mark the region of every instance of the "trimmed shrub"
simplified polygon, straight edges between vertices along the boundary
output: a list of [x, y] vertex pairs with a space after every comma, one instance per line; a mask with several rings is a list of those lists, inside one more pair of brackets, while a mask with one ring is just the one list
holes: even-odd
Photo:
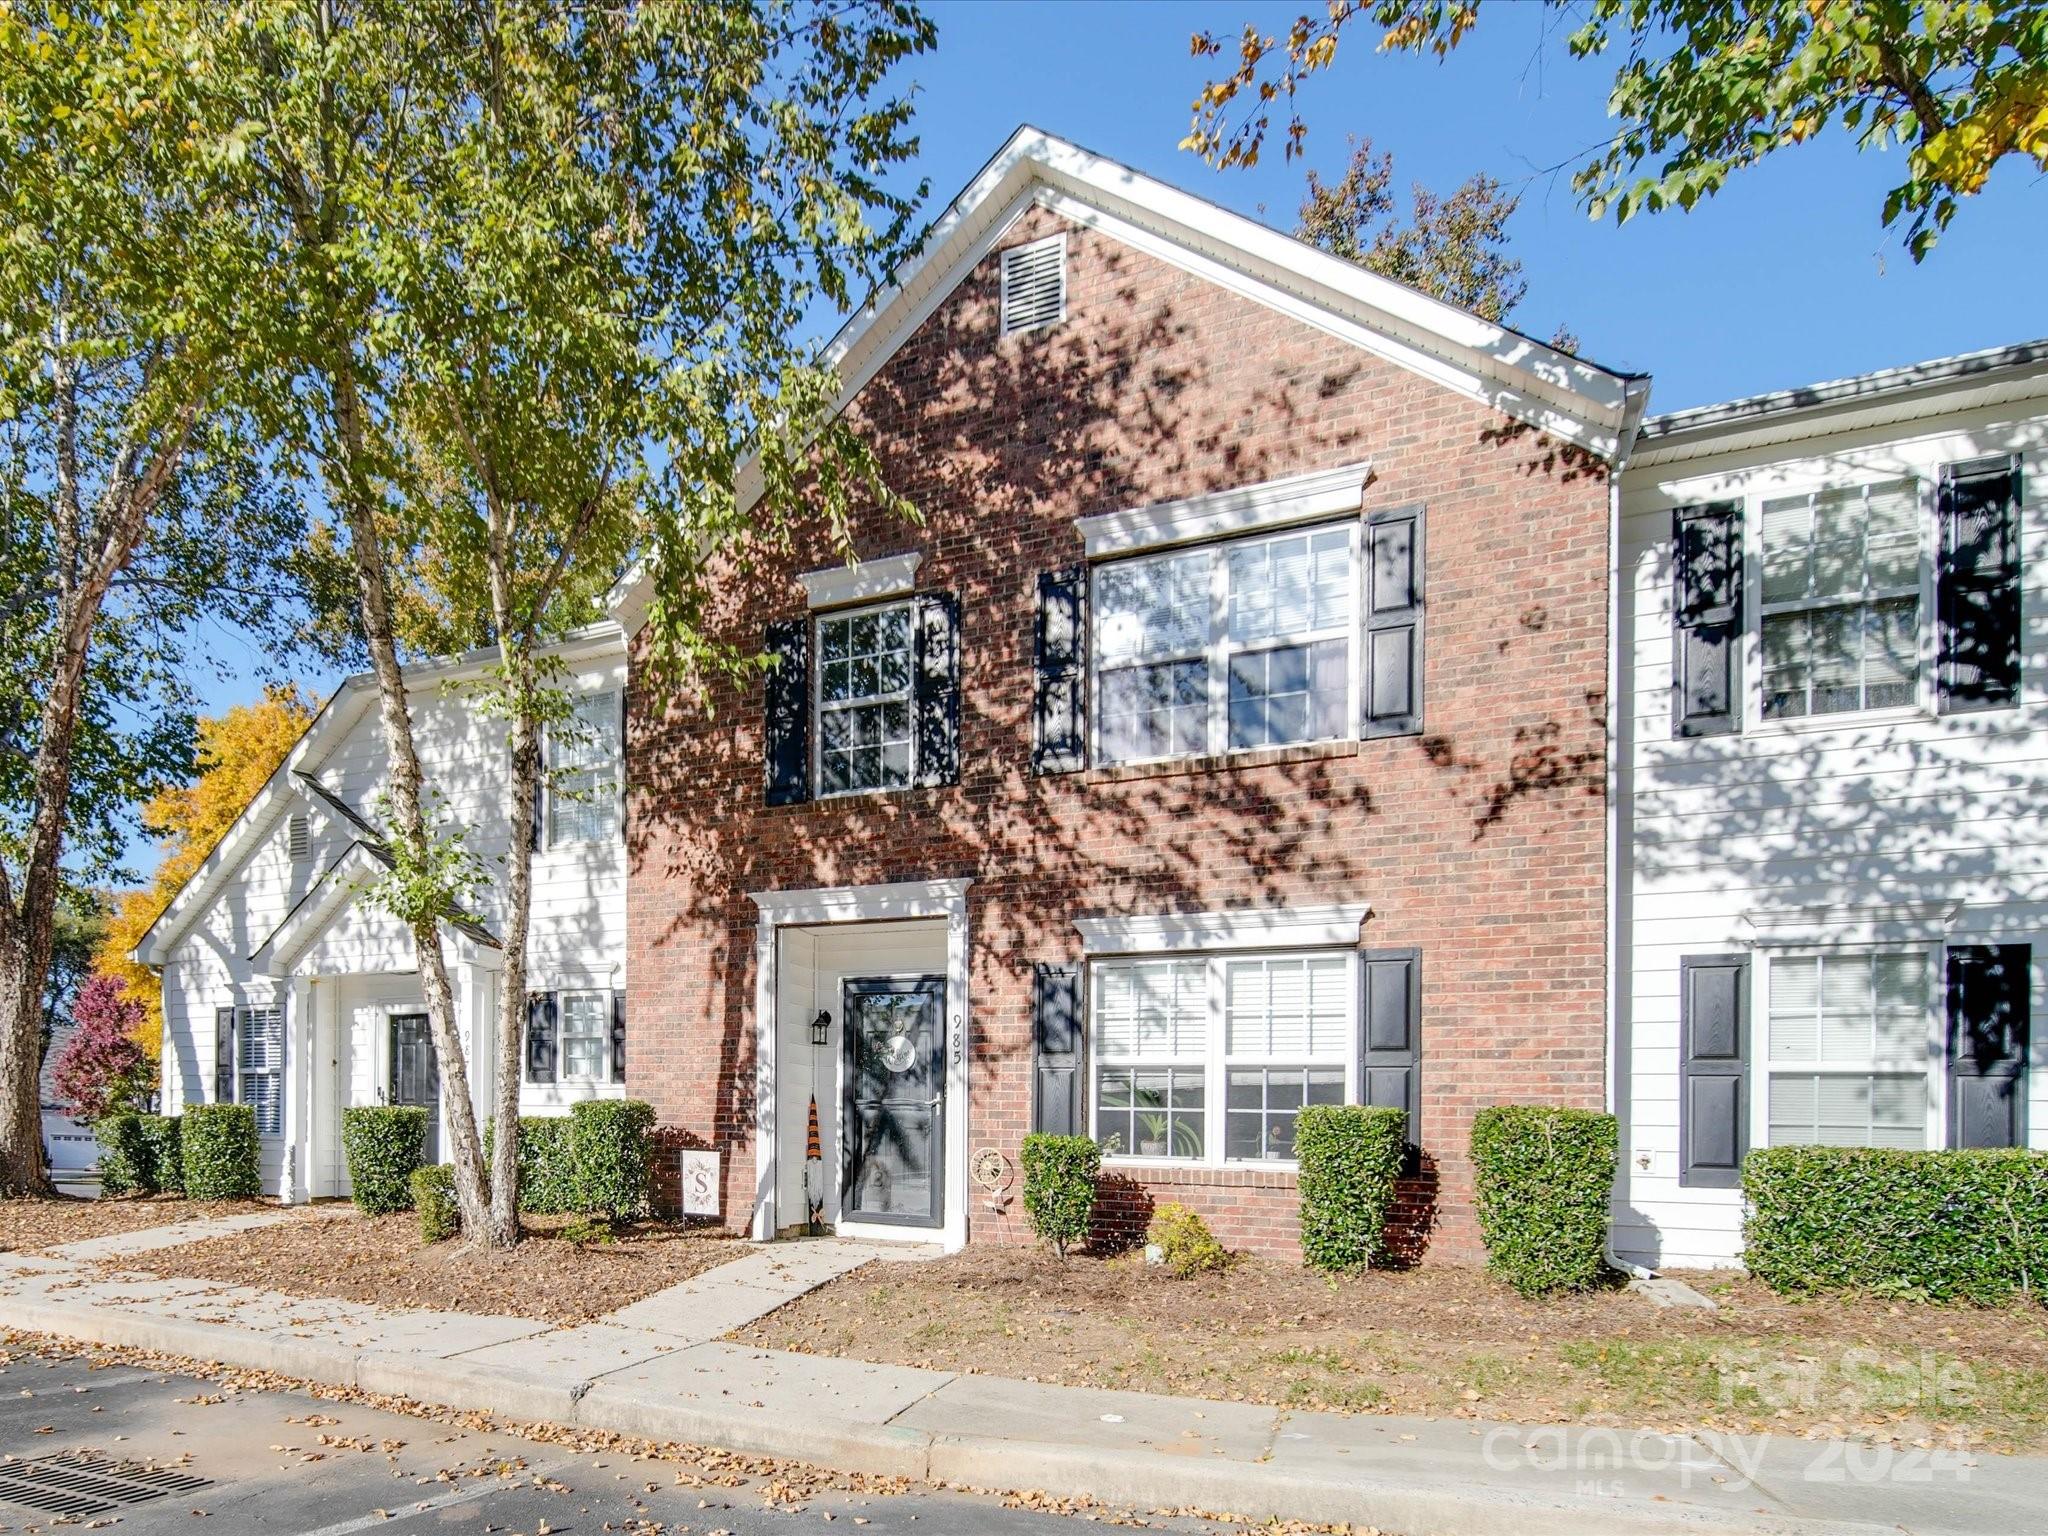
[[2001, 1304], [2018, 1295], [2048, 1295], [2048, 1153], [2018, 1149], [1917, 1151], [1792, 1145], [1752, 1151], [1743, 1163], [1742, 1186], [1751, 1210], [1745, 1224], [1744, 1262], [1753, 1274], [1777, 1291], [1798, 1294], [1854, 1289], [1930, 1300]]
[[1159, 1248], [1164, 1265], [1175, 1274], [1183, 1276], [1226, 1268], [1233, 1257], [1214, 1236], [1198, 1212], [1183, 1203], [1168, 1202], [1158, 1207], [1147, 1227], [1146, 1244]]
[[[544, 1215], [572, 1214], [578, 1210], [575, 1171], [570, 1148], [571, 1120], [567, 1117], [520, 1117], [519, 1126], [520, 1209], [524, 1214]], [[487, 1163], [494, 1157], [494, 1120], [485, 1126], [485, 1153]]]
[[102, 1196], [115, 1196], [149, 1192], [148, 1176], [150, 1168], [149, 1153], [143, 1139], [140, 1116], [132, 1112], [122, 1111], [104, 1116], [92, 1125], [100, 1150], [98, 1162]]
[[1617, 1119], [1606, 1113], [1526, 1105], [1497, 1105], [1480, 1109], [1470, 1134], [1479, 1221], [1488, 1256], [1487, 1268], [1526, 1296], [1593, 1288], [1606, 1277], [1605, 1253], [1618, 1142]]
[[144, 1187], [151, 1192], [177, 1194], [184, 1193], [184, 1184], [181, 1123], [176, 1117], [145, 1113], [137, 1118], [143, 1154]]
[[1025, 1208], [1037, 1237], [1052, 1244], [1060, 1257], [1065, 1258], [1069, 1244], [1080, 1242], [1088, 1232], [1096, 1196], [1096, 1183], [1102, 1151], [1095, 1141], [1087, 1137], [1033, 1133], [1026, 1136], [1021, 1148]]
[[417, 1212], [422, 1243], [437, 1243], [456, 1237], [460, 1230], [460, 1214], [455, 1195], [454, 1172], [451, 1163], [417, 1167], [413, 1170], [408, 1181], [412, 1205]]
[[342, 1111], [342, 1139], [355, 1206], [369, 1214], [386, 1214], [410, 1208], [413, 1201], [409, 1182], [414, 1171], [422, 1166], [429, 1114], [423, 1106], [349, 1106]]
[[644, 1101], [630, 1100], [581, 1101], [573, 1106], [569, 1120], [569, 1155], [573, 1170], [576, 1210], [617, 1224], [639, 1214], [646, 1207], [649, 1181], [649, 1140], [654, 1120], [653, 1107]]
[[243, 1104], [202, 1104], [185, 1109], [181, 1134], [185, 1193], [194, 1200], [255, 1199], [261, 1192], [258, 1135], [254, 1108]]
[[1386, 1257], [1385, 1229], [1406, 1154], [1406, 1113], [1401, 1109], [1352, 1105], [1321, 1105], [1302, 1108], [1296, 1119], [1295, 1152], [1299, 1167], [1300, 1240], [1306, 1265], [1327, 1272], [1346, 1272], [1370, 1266]]

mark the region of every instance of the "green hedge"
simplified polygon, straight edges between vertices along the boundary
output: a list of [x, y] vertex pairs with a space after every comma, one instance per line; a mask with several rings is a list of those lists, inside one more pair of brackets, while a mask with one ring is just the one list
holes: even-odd
[[1308, 1267], [1333, 1272], [1356, 1270], [1383, 1260], [1386, 1252], [1385, 1231], [1406, 1151], [1406, 1114], [1402, 1109], [1351, 1105], [1305, 1106], [1297, 1116], [1295, 1133], [1302, 1250]]
[[149, 1192], [149, 1154], [143, 1139], [140, 1115], [129, 1111], [121, 1111], [101, 1117], [92, 1127], [100, 1150], [98, 1162], [102, 1196], [115, 1196]]
[[149, 1192], [183, 1194], [184, 1184], [181, 1122], [178, 1118], [155, 1114], [146, 1114], [138, 1117], [144, 1160], [144, 1183]]
[[1169, 1201], [1159, 1206], [1148, 1223], [1145, 1236], [1148, 1248], [1157, 1247], [1161, 1264], [1174, 1274], [1184, 1276], [1224, 1269], [1232, 1263], [1232, 1255], [1213, 1234], [1199, 1213], [1184, 1203]]
[[355, 1206], [369, 1214], [387, 1214], [411, 1208], [413, 1201], [409, 1182], [414, 1171], [422, 1165], [428, 1127], [428, 1111], [421, 1106], [349, 1106], [342, 1111], [342, 1139]]
[[1526, 1296], [1592, 1288], [1606, 1277], [1605, 1255], [1618, 1142], [1616, 1117], [1599, 1112], [1525, 1105], [1497, 1105], [1479, 1110], [1471, 1134], [1478, 1214], [1490, 1270]]
[[[571, 1121], [566, 1117], [521, 1117], [519, 1123], [520, 1208], [523, 1213], [538, 1215], [573, 1214], [578, 1210], [575, 1172], [570, 1145]], [[485, 1128], [485, 1150], [487, 1163], [494, 1157], [495, 1123], [490, 1121]]]
[[1024, 1204], [1034, 1230], [1041, 1240], [1050, 1241], [1063, 1259], [1070, 1244], [1079, 1243], [1089, 1231], [1096, 1196], [1101, 1150], [1093, 1138], [1033, 1133], [1025, 1137], [1020, 1154], [1024, 1178]]
[[454, 1238], [460, 1232], [460, 1215], [455, 1193], [454, 1170], [450, 1163], [418, 1167], [412, 1171], [408, 1182], [412, 1203], [417, 1211], [422, 1242], [432, 1244]]
[[2017, 1295], [2048, 1295], [2048, 1153], [2020, 1149], [1924, 1151], [1794, 1146], [1755, 1150], [1743, 1162], [1742, 1187], [1751, 1209], [1745, 1225], [1745, 1264], [1760, 1279], [1780, 1292], [1808, 1293], [1853, 1289], [1936, 1300], [1999, 1304]]
[[194, 1200], [252, 1199], [260, 1195], [259, 1144], [254, 1108], [241, 1104], [206, 1104], [190, 1106], [183, 1115], [182, 1145], [184, 1185], [187, 1197]]
[[649, 1177], [649, 1140], [654, 1121], [653, 1106], [638, 1100], [593, 1100], [574, 1104], [569, 1120], [568, 1145], [578, 1211], [618, 1222], [639, 1215], [647, 1205]]

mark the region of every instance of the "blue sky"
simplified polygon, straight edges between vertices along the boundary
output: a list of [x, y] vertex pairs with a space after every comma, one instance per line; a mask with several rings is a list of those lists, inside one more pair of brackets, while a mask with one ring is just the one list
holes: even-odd
[[[1302, 101], [1311, 126], [1306, 160], [1287, 163], [1276, 153], [1252, 171], [1217, 172], [1176, 146], [1189, 124], [1189, 105], [1216, 63], [1189, 57], [1188, 36], [1202, 27], [1230, 37], [1248, 20], [1279, 33], [1305, 3], [1083, 3], [1073, 0], [938, 0], [939, 47], [905, 72], [918, 85], [917, 118], [935, 214], [1024, 121], [1282, 228], [1291, 228], [1308, 166], [1339, 172], [1355, 133], [1394, 153], [1397, 179], [1447, 192], [1475, 170], [1495, 175], [1523, 194], [1511, 231], [1530, 289], [1514, 323], [1541, 338], [1565, 324], [1597, 362], [1653, 374], [1652, 410], [1667, 410], [2048, 334], [2048, 286], [2041, 283], [2039, 247], [2048, 226], [2048, 184], [2018, 165], [2001, 169], [1988, 196], [1969, 202], [1930, 259], [1918, 268], [1878, 223], [1880, 200], [1898, 176], [1899, 155], [1859, 155], [1839, 132], [1765, 163], [1697, 210], [1595, 225], [1576, 206], [1565, 168], [1608, 134], [1604, 103], [1612, 66], [1568, 57], [1556, 18], [1535, 4], [1485, 6], [1479, 26], [1448, 62], [1372, 53], [1365, 37], [1347, 40], [1334, 70], [1312, 82]], [[212, 708], [255, 695], [261, 682], [242, 642], [223, 635], [217, 649], [234, 676], [203, 686]], [[309, 674], [309, 689], [323, 694], [337, 678]]]

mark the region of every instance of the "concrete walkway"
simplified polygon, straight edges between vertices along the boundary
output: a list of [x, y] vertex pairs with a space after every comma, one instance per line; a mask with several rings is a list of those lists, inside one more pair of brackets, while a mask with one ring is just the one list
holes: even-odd
[[[83, 1265], [82, 1258], [146, 1254], [167, 1245], [157, 1230], [66, 1246], [66, 1257], [0, 1254], [0, 1326], [185, 1355], [473, 1409], [938, 1482], [1090, 1495], [1112, 1504], [1374, 1525], [1390, 1531], [1575, 1536], [1653, 1532], [1874, 1536], [1878, 1532], [1982, 1536], [2045, 1528], [2048, 1460], [1880, 1451], [1783, 1437], [1689, 1436], [1296, 1412], [1260, 1406], [1035, 1384], [764, 1350], [723, 1341], [722, 1336], [861, 1263], [904, 1256], [890, 1247], [826, 1239], [768, 1246], [589, 1324], [564, 1329], [529, 1319], [390, 1309]], [[266, 1217], [180, 1224], [201, 1237]], [[877, 1317], [876, 1327], [911, 1327], [916, 1319]]]

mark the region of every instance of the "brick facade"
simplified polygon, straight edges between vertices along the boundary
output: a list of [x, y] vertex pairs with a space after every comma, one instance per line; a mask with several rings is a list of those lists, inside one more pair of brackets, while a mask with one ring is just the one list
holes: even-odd
[[[764, 803], [760, 688], [723, 682], [657, 713], [637, 673], [629, 711], [629, 1092], [652, 1101], [672, 1140], [725, 1149], [727, 1220], [744, 1227], [753, 1203], [754, 891], [971, 876], [970, 1143], [1015, 1155], [1030, 1116], [1032, 963], [1078, 958], [1074, 917], [1368, 901], [1365, 945], [1421, 947], [1425, 1179], [1407, 1193], [1420, 1244], [1438, 1259], [1475, 1255], [1466, 1136], [1477, 1107], [1507, 1100], [1599, 1107], [1603, 1097], [1607, 481], [1603, 468], [1416, 374], [1038, 207], [1001, 239], [1005, 247], [1063, 227], [1069, 231], [1069, 319], [1043, 331], [999, 338], [994, 253], [897, 350], [852, 408], [923, 525], [872, 516], [853, 530], [863, 557], [922, 550], [919, 589], [955, 591], [962, 600], [961, 782], [954, 786], [769, 809]], [[1424, 735], [1042, 778], [1030, 772], [1036, 574], [1082, 557], [1076, 517], [1370, 459], [1364, 508], [1426, 504], [1428, 619]], [[1181, 1199], [1205, 1213], [1226, 1245], [1295, 1251], [1293, 1179], [1269, 1170], [1206, 1169], [1121, 1178], [1106, 1190], [1105, 1221], [1132, 1233], [1153, 1200]], [[762, 622], [804, 611], [795, 573], [835, 563], [815, 529], [754, 574], [721, 587], [718, 621], [737, 645], [759, 646]], [[1023, 1240], [1021, 1203], [994, 1214], [975, 1196], [972, 1240]]]

